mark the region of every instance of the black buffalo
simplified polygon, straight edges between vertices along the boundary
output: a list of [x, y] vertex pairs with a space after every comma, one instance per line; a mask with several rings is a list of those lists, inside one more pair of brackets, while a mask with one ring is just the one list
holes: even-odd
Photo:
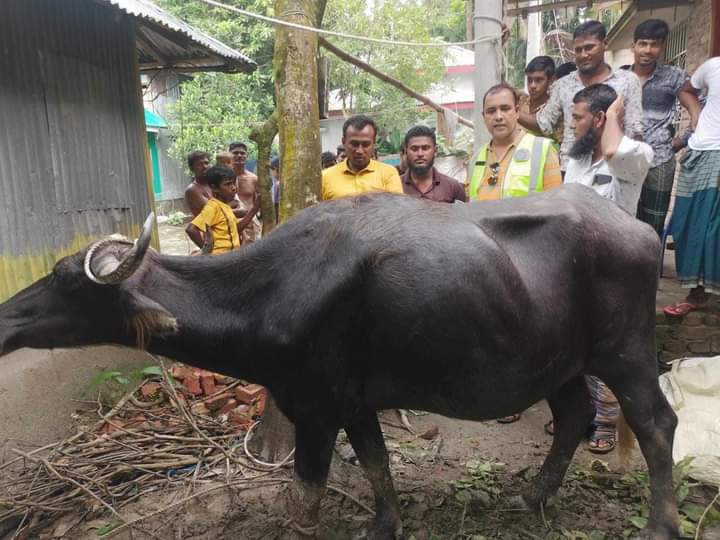
[[0, 355], [22, 347], [71, 347], [98, 343], [143, 344], [152, 352], [266, 385], [297, 429], [292, 522], [298, 531], [313, 533], [338, 428], [345, 429], [375, 493], [376, 514], [371, 537], [398, 538], [402, 529], [399, 507], [389, 471], [387, 455], [376, 410], [411, 407], [462, 419], [487, 420], [517, 412], [546, 397], [555, 419], [556, 437], [541, 470], [522, 498], [534, 509], [555, 493], [594, 413], [583, 374], [599, 375], [617, 395], [629, 425], [636, 434], [649, 467], [652, 493], [650, 518], [641, 538], [674, 539], [679, 523], [671, 482], [671, 453], [676, 417], [658, 387], [655, 345], [655, 301], [661, 245], [651, 229], [583, 186], [571, 186], [523, 199], [464, 205], [442, 205], [384, 193], [343, 199], [308, 208], [260, 242], [238, 252], [212, 257], [168, 257], [148, 249], [149, 225], [136, 244], [109, 238], [58, 262], [53, 272], [0, 306]]

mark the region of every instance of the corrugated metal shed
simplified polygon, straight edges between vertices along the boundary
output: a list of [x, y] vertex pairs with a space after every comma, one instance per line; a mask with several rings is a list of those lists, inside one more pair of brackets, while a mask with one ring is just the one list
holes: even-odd
[[118, 231], [133, 238], [153, 206], [138, 59], [147, 43], [167, 57], [168, 67], [233, 71], [253, 69], [255, 64], [245, 56], [200, 33], [143, 0], [5, 0], [0, 25], [0, 205], [0, 302], [49, 272], [57, 260], [84, 247], [92, 240]]
[[206, 71], [245, 72], [253, 71], [257, 66], [250, 58], [192, 27], [146, 0], [93, 0], [99, 4], [110, 6], [136, 18], [137, 22], [137, 43], [140, 71], [154, 71], [160, 69], [171, 69], [181, 72]]

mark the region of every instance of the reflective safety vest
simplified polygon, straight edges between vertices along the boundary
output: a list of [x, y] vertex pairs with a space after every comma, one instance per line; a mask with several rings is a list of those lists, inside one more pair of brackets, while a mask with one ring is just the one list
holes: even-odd
[[[543, 192], [543, 185], [544, 169], [548, 153], [552, 145], [552, 140], [526, 133], [522, 138], [514, 151], [504, 179], [498, 179], [502, 186], [502, 198], [525, 196], [532, 192]], [[477, 192], [482, 183], [485, 172], [488, 147], [488, 143], [482, 147], [477, 156], [469, 190], [471, 199], [477, 199]]]

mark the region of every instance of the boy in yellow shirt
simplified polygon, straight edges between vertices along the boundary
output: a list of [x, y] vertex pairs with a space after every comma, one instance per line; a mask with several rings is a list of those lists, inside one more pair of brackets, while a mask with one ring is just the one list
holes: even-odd
[[209, 169], [206, 174], [207, 181], [212, 191], [213, 196], [188, 226], [186, 232], [192, 241], [206, 253], [216, 254], [228, 252], [239, 248], [241, 244], [240, 233], [251, 221], [259, 209], [260, 205], [260, 198], [256, 196], [252, 207], [242, 219], [238, 220], [233, 213], [230, 203], [234, 200], [237, 192], [237, 187], [234, 170], [220, 166], [214, 166]]

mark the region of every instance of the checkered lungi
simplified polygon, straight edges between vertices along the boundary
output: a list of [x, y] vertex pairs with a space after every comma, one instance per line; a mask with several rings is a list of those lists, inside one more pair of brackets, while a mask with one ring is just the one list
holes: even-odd
[[689, 288], [703, 286], [707, 292], [720, 294], [720, 150], [710, 150], [702, 151], [688, 150], [681, 162], [681, 169], [678, 179], [673, 217], [672, 234], [675, 246], [677, 274], [682, 287]]
[[671, 197], [671, 193], [676, 169], [676, 161], [673, 156], [671, 159], [649, 170], [642, 187], [640, 198], [638, 202], [637, 217], [642, 221], [652, 226], [661, 238]]

